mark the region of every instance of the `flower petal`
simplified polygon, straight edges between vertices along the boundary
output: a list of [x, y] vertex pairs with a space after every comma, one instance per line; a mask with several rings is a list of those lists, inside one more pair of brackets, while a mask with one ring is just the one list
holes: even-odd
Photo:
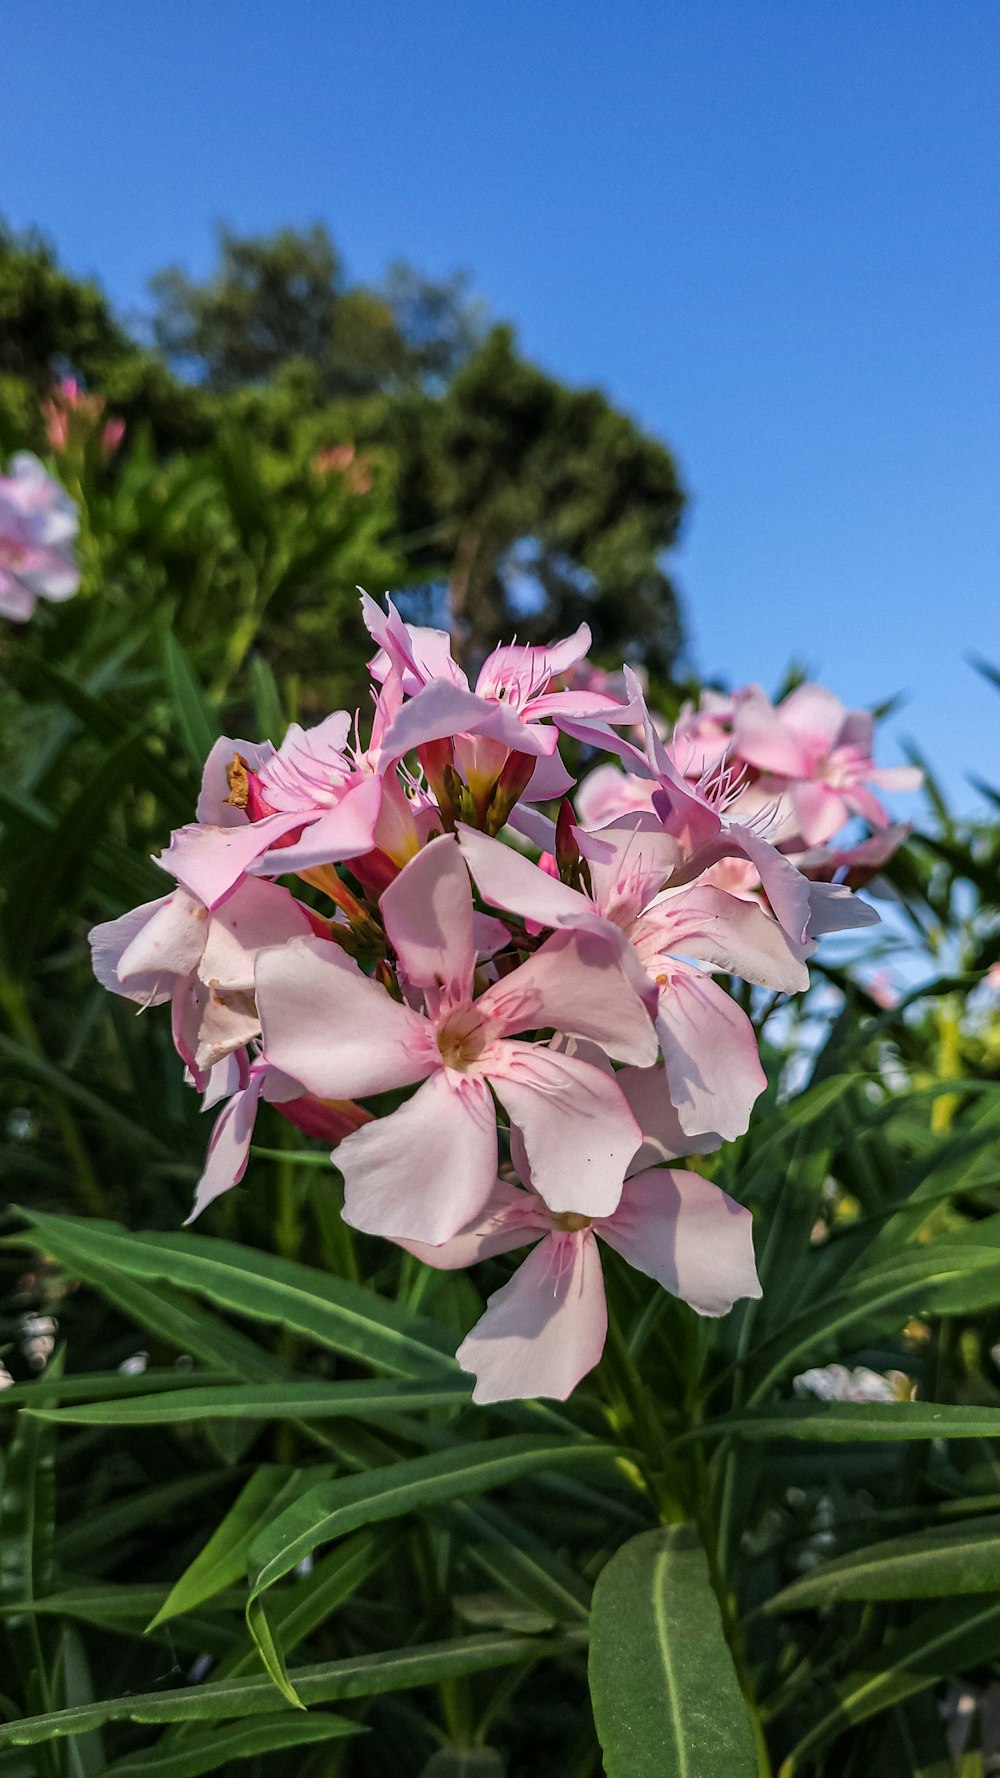
[[666, 1072], [662, 1064], [649, 1068], [626, 1067], [616, 1072], [615, 1079], [642, 1131], [643, 1143], [630, 1165], [630, 1172], [634, 1173], [660, 1162], [694, 1154], [705, 1155], [721, 1147], [722, 1137], [715, 1132], [686, 1133], [681, 1127], [676, 1109], [671, 1102]]
[[420, 1015], [396, 1002], [380, 984], [365, 976], [335, 945], [321, 939], [302, 939], [258, 954], [255, 986], [267, 1059], [320, 1098], [352, 1098], [390, 1090], [425, 1078], [439, 1061], [429, 1024]]
[[449, 1241], [482, 1214], [496, 1182], [498, 1152], [495, 1108], [484, 1080], [439, 1069], [398, 1110], [365, 1126], [342, 1141], [334, 1156], [345, 1180], [344, 1218], [353, 1228], [397, 1240], [409, 1240], [436, 1246]]
[[489, 1199], [475, 1219], [450, 1240], [435, 1246], [407, 1240], [398, 1243], [420, 1260], [436, 1269], [463, 1269], [490, 1257], [529, 1244], [549, 1229], [550, 1223], [536, 1196], [498, 1178]]
[[654, 944], [662, 954], [695, 959], [776, 991], [797, 992], [809, 987], [809, 973], [804, 963], [791, 947], [781, 926], [756, 903], [736, 897], [723, 890], [695, 884], [691, 889], [669, 893], [644, 913], [633, 937], [648, 968], [653, 969], [650, 959]]
[[232, 889], [241, 877], [276, 840], [303, 824], [301, 812], [272, 815], [240, 826], [186, 825], [173, 833], [168, 847], [155, 861], [209, 908], [214, 908]]
[[595, 930], [556, 931], [531, 957], [488, 989], [476, 1003], [478, 1012], [493, 1023], [498, 1034], [544, 1029], [594, 1040], [613, 1058], [641, 1066], [653, 1064], [658, 1052], [657, 1040], [645, 999], [651, 986], [632, 947], [617, 929], [591, 914]]
[[246, 1087], [231, 1098], [215, 1123], [206, 1156], [204, 1168], [196, 1189], [194, 1204], [184, 1226], [195, 1220], [209, 1204], [241, 1180], [246, 1172], [259, 1101], [267, 1070], [255, 1068]]
[[114, 920], [96, 925], [89, 933], [93, 971], [100, 984], [116, 994], [134, 999], [148, 1005], [161, 1004], [170, 998], [174, 985], [157, 966], [148, 977], [135, 976], [128, 984], [123, 983], [118, 973], [120, 960], [157, 914], [173, 899], [170, 895], [138, 906]]
[[380, 898], [380, 909], [387, 933], [411, 985], [422, 988], [444, 987], [451, 1000], [470, 997], [476, 960], [472, 894], [468, 871], [453, 835], [443, 835], [427, 844], [403, 869]]
[[467, 864], [483, 897], [494, 906], [533, 920], [546, 927], [574, 927], [594, 920], [597, 910], [589, 898], [551, 876], [523, 854], [501, 841], [465, 826], [459, 826], [457, 837]]
[[553, 1235], [540, 1242], [507, 1284], [490, 1296], [486, 1312], [457, 1350], [460, 1367], [477, 1377], [473, 1400], [478, 1403], [538, 1397], [565, 1400], [582, 1377], [599, 1362], [607, 1333], [607, 1309], [599, 1253], [593, 1237], [588, 1233]]
[[660, 1168], [637, 1174], [626, 1182], [620, 1204], [614, 1216], [595, 1225], [599, 1234], [636, 1268], [685, 1301], [700, 1314], [715, 1316], [727, 1313], [739, 1298], [759, 1298], [762, 1293], [755, 1266], [751, 1214], [711, 1183], [692, 1171]]
[[704, 973], [684, 964], [672, 963], [661, 988], [657, 1025], [671, 1098], [683, 1129], [692, 1134], [712, 1128], [728, 1141], [746, 1132], [753, 1103], [768, 1084], [760, 1063], [755, 1033], [748, 1018], [728, 994]]
[[270, 945], [282, 945], [294, 937], [308, 937], [312, 930], [308, 914], [287, 889], [278, 884], [247, 878], [211, 914], [199, 971], [203, 981], [230, 991], [252, 992], [254, 985], [254, 966], [257, 952]]
[[[336, 804], [308, 822], [299, 838], [289, 846], [272, 846], [248, 867], [254, 874], [270, 876], [309, 869], [324, 864], [350, 860], [372, 849], [381, 802], [382, 786], [380, 777], [369, 776], [347, 789]], [[289, 820], [285, 831], [303, 824], [304, 815], [300, 812]], [[263, 827], [266, 822], [257, 822], [254, 826]]]
[[613, 1075], [552, 1048], [507, 1041], [494, 1044], [483, 1058], [483, 1069], [523, 1139], [533, 1186], [553, 1212], [575, 1211], [588, 1216], [609, 1215], [618, 1203], [627, 1166], [640, 1146], [642, 1133]]

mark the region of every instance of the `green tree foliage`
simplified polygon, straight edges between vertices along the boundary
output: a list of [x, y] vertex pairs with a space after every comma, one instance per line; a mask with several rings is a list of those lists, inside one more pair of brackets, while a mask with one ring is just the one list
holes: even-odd
[[[571, 390], [522, 357], [509, 327], [484, 331], [481, 311], [460, 276], [434, 281], [402, 264], [391, 266], [383, 289], [350, 284], [328, 231], [319, 225], [257, 238], [221, 231], [218, 269], [202, 283], [173, 267], [152, 279], [154, 352], [140, 347], [115, 318], [99, 290], [62, 272], [44, 241], [0, 232], [0, 430], [42, 442], [37, 403], [54, 376], [72, 369], [125, 416], [134, 435], [145, 427], [159, 459], [237, 436], [264, 449], [279, 482], [321, 453], [347, 446], [367, 454], [394, 509], [390, 528], [399, 565], [391, 584], [410, 616], [452, 627], [458, 650], [473, 668], [493, 643], [515, 631], [525, 640], [592, 624], [596, 654], [624, 654], [667, 678], [682, 642], [678, 606], [664, 560], [676, 537], [685, 501], [672, 456], [597, 390]], [[342, 643], [360, 649], [363, 639], [352, 633]]]

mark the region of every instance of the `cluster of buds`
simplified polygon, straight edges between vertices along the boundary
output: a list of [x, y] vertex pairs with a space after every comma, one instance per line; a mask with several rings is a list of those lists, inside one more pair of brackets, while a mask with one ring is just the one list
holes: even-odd
[[42, 404], [42, 412], [48, 440], [52, 450], [61, 455], [70, 452], [83, 452], [92, 440], [97, 440], [102, 455], [109, 458], [119, 449], [126, 430], [126, 420], [115, 416], [105, 418], [106, 400], [99, 395], [84, 391], [76, 380], [71, 377], [61, 380]]
[[81, 580], [74, 554], [80, 519], [72, 499], [35, 456], [25, 451], [14, 456], [7, 474], [0, 474], [0, 616], [25, 623], [33, 614], [39, 599], [59, 603], [75, 595]]
[[[765, 1082], [753, 1024], [716, 976], [734, 976], [782, 995], [808, 986], [807, 960], [821, 933], [877, 920], [842, 881], [812, 881], [769, 833], [775, 811], [734, 802], [727, 742], [695, 777], [680, 762], [691, 720], [666, 744], [650, 717], [639, 680], [625, 668], [621, 688], [565, 688], [590, 646], [587, 627], [552, 647], [498, 647], [472, 686], [453, 658], [446, 633], [409, 625], [364, 597], [364, 618], [373, 639], [373, 721], [363, 741], [357, 716], [337, 712], [307, 731], [293, 724], [279, 748], [226, 737], [209, 755], [195, 822], [176, 831], [159, 862], [174, 883], [166, 896], [92, 932], [95, 971], [105, 986], [144, 1005], [170, 1000], [176, 1048], [207, 1105], [220, 1106], [192, 1215], [244, 1176], [259, 1100], [331, 1145], [344, 1182], [344, 1220], [447, 1269], [533, 1243], [533, 1251], [490, 1302], [458, 1352], [482, 1402], [536, 1394], [563, 1399], [601, 1356], [607, 1322], [599, 1249], [603, 1242], [703, 1315], [718, 1315], [758, 1292], [750, 1214], [685, 1162], [742, 1134]], [[578, 791], [558, 749], [562, 734], [628, 767], [598, 766]], [[621, 789], [620, 806], [607, 810], [608, 769]]]

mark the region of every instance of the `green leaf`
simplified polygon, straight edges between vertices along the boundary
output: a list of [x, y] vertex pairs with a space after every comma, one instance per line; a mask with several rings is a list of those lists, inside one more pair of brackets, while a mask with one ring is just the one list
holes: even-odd
[[25, 1407], [30, 1408], [50, 1403], [115, 1401], [158, 1392], [176, 1393], [183, 1389], [220, 1385], [230, 1380], [228, 1371], [175, 1367], [164, 1370], [148, 1369], [136, 1375], [120, 1371], [81, 1373], [65, 1376], [51, 1376], [49, 1368], [37, 1378], [25, 1383], [12, 1385], [0, 1392], [0, 1410]]
[[196, 1235], [130, 1234], [114, 1223], [59, 1217], [21, 1210], [44, 1246], [70, 1269], [86, 1263], [94, 1278], [119, 1273], [148, 1282], [167, 1283], [208, 1298], [214, 1305], [244, 1316], [284, 1326], [346, 1356], [398, 1375], [458, 1374], [446, 1329], [381, 1298], [370, 1289], [234, 1243]]
[[804, 1761], [814, 1770], [809, 1757], [853, 1724], [860, 1723], [936, 1684], [942, 1678], [991, 1660], [1000, 1650], [1000, 1604], [995, 1599], [976, 1608], [965, 1598], [931, 1607], [899, 1634], [885, 1639], [867, 1667], [851, 1674], [838, 1686], [838, 1700], [834, 1708], [824, 1714], [790, 1753], [780, 1770], [780, 1778], [789, 1778], [805, 1769]]
[[942, 1597], [1000, 1591], [1000, 1519], [992, 1515], [902, 1536], [863, 1547], [826, 1563], [786, 1587], [768, 1603], [768, 1610], [791, 1610], [847, 1600], [856, 1601]]
[[420, 1409], [461, 1406], [471, 1399], [471, 1382], [459, 1377], [430, 1385], [406, 1381], [368, 1381], [345, 1383], [284, 1382], [275, 1384], [227, 1384], [157, 1393], [147, 1397], [64, 1407], [26, 1409], [34, 1418], [83, 1425], [151, 1426], [217, 1419], [266, 1420], [350, 1417], [365, 1421]]
[[[290, 1675], [298, 1696], [308, 1706], [401, 1691], [567, 1652], [579, 1646], [579, 1637], [539, 1638], [498, 1634], [485, 1634], [344, 1659], [296, 1669]], [[37, 1745], [85, 1732], [109, 1721], [164, 1723], [202, 1720], [208, 1722], [273, 1714], [275, 1691], [269, 1675], [240, 1676], [173, 1690], [127, 1695], [68, 1710], [62, 1710], [0, 1724], [0, 1749]], [[290, 1710], [289, 1720], [303, 1720]]]
[[553, 1443], [538, 1435], [515, 1435], [468, 1444], [401, 1461], [386, 1467], [321, 1483], [288, 1508], [254, 1543], [251, 1550], [252, 1599], [257, 1598], [322, 1543], [370, 1523], [394, 1518], [418, 1509], [479, 1493], [551, 1467], [619, 1461], [623, 1452], [612, 1445]]
[[[50, 1587], [53, 1572], [54, 1472], [54, 1449], [52, 1431], [20, 1420], [5, 1461], [0, 1490], [0, 1606], [7, 1607], [28, 1604]], [[64, 1358], [58, 1352], [52, 1361], [58, 1373]]]
[[[126, 1634], [140, 1634], [146, 1630], [150, 1619], [163, 1605], [167, 1590], [163, 1585], [103, 1582], [70, 1588], [34, 1600], [29, 1607], [19, 1606], [15, 1610], [29, 1612], [33, 1616], [62, 1618]], [[237, 1615], [231, 1628], [224, 1626], [207, 1614], [194, 1614], [171, 1621], [170, 1628], [160, 1640], [187, 1648], [193, 1653], [210, 1653], [217, 1656], [228, 1655], [232, 1649], [237, 1625], [242, 1632], [243, 1590], [215, 1598], [215, 1605]], [[0, 1609], [0, 1617], [12, 1615], [16, 1608], [10, 1606]]]
[[853, 1403], [824, 1403], [804, 1401], [778, 1403], [757, 1412], [722, 1416], [678, 1437], [675, 1443], [733, 1436], [748, 1440], [797, 1439], [831, 1443], [888, 1442], [934, 1438], [1000, 1438], [1000, 1409], [974, 1406], [952, 1406], [920, 1401]]
[[220, 731], [216, 710], [197, 680], [184, 651], [169, 628], [164, 627], [161, 644], [164, 675], [180, 732], [196, 765], [202, 767]]
[[202, 1549], [175, 1584], [150, 1624], [151, 1629], [172, 1617], [188, 1612], [230, 1585], [245, 1573], [249, 1547], [264, 1525], [281, 1514], [292, 1501], [313, 1485], [314, 1471], [287, 1471], [276, 1465], [262, 1465], [249, 1480], [226, 1515]]
[[718, 1604], [710, 1583], [706, 1557], [691, 1527], [673, 1526], [639, 1534], [621, 1548], [599, 1575], [593, 1598], [589, 1668], [591, 1695], [607, 1778], [757, 1778], [759, 1768], [753, 1731], [722, 1629]]
[[366, 1733], [365, 1727], [346, 1718], [321, 1713], [291, 1716], [288, 1712], [260, 1718], [253, 1722], [216, 1727], [207, 1732], [187, 1736], [181, 1746], [165, 1753], [154, 1748], [116, 1762], [106, 1768], [108, 1778], [199, 1778], [200, 1774], [215, 1771], [231, 1760], [246, 1759], [262, 1753]]
[[271, 741], [275, 746], [279, 745], [288, 725], [288, 719], [282, 704], [282, 699], [272, 669], [262, 656], [255, 653], [250, 657], [249, 674], [255, 709], [255, 732], [260, 737]]
[[[400, 1539], [398, 1533], [364, 1529], [317, 1561], [310, 1574], [274, 1596], [270, 1606], [272, 1629], [280, 1638], [282, 1649], [291, 1651], [321, 1625], [325, 1625], [339, 1607], [349, 1599], [366, 1580], [397, 1551]], [[223, 1660], [217, 1673], [218, 1678], [242, 1672], [257, 1673], [258, 1656], [255, 1648], [247, 1649], [245, 1643]]]

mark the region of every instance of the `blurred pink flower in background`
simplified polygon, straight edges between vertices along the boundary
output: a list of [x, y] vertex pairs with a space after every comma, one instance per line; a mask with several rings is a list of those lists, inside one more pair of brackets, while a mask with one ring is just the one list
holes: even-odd
[[352, 443], [342, 443], [322, 448], [315, 453], [312, 459], [312, 469], [320, 479], [326, 480], [335, 475], [341, 477], [348, 491], [355, 496], [361, 496], [370, 492], [374, 484], [374, 479], [369, 458], [358, 452]]
[[67, 600], [77, 592], [81, 576], [74, 557], [74, 545], [79, 529], [79, 515], [71, 498], [34, 455], [22, 451], [13, 458], [9, 474], [0, 475], [0, 614], [21, 623], [30, 619], [39, 599], [57, 603]]
[[73, 377], [62, 379], [42, 406], [48, 440], [53, 450], [61, 454], [72, 447], [83, 448], [91, 436], [99, 431], [101, 448], [105, 456], [110, 456], [120, 447], [126, 428], [126, 421], [113, 415], [101, 424], [107, 403], [103, 397], [85, 392]]

